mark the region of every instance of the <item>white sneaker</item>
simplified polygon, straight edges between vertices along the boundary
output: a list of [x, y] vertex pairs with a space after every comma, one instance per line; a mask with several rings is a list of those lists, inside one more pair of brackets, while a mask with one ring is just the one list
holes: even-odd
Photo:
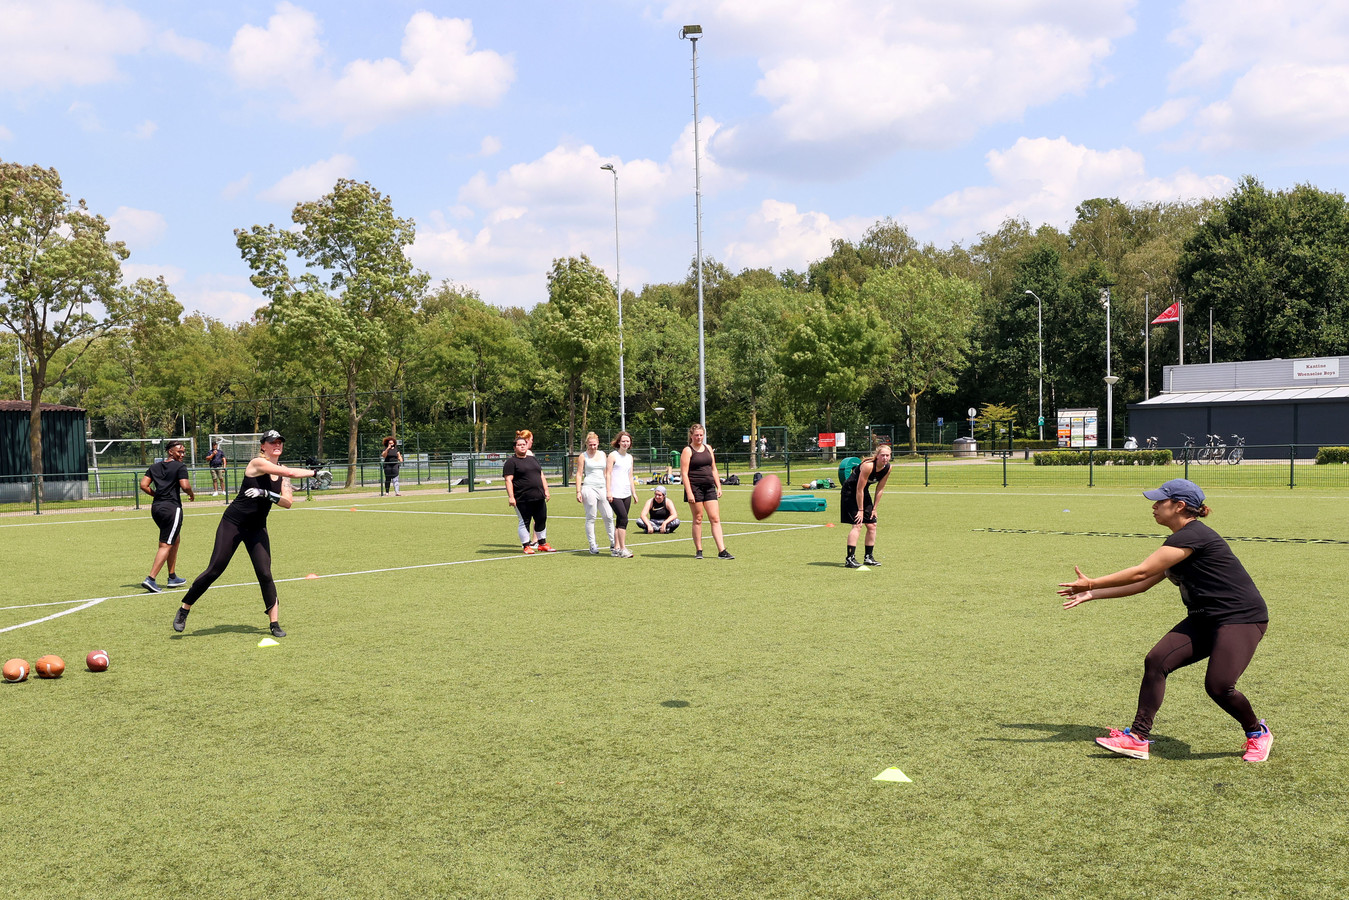
[[625, 548], [621, 552], [621, 556], [624, 558], [633, 558], [634, 554], [630, 549]]
[[622, 558], [622, 554], [619, 550], [615, 548], [610, 550], [611, 557], [616, 558]]

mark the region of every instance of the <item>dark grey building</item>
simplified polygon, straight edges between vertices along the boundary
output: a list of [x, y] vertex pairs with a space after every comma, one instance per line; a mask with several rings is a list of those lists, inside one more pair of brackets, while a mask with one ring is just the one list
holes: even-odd
[[1210, 433], [1219, 435], [1230, 443], [1234, 434], [1246, 437], [1247, 458], [1304, 458], [1314, 458], [1319, 446], [1349, 446], [1349, 356], [1168, 366], [1164, 368], [1162, 394], [1128, 406], [1129, 431], [1142, 445], [1150, 435], [1157, 437], [1159, 446], [1175, 449], [1184, 446], [1186, 434], [1202, 446]]
[[[88, 446], [86, 440], [86, 413], [83, 409], [42, 403], [40, 409], [43, 439], [44, 500], [84, 499], [88, 497]], [[0, 401], [0, 502], [28, 502], [32, 500], [31, 454], [29, 446], [30, 406], [27, 401]]]

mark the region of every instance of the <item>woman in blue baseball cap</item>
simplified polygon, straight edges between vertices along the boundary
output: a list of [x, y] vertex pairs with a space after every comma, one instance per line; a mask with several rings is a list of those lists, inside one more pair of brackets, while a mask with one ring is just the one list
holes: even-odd
[[1269, 624], [1266, 604], [1254, 583], [1225, 540], [1200, 520], [1210, 514], [1202, 489], [1190, 480], [1173, 479], [1143, 494], [1153, 502], [1153, 519], [1172, 532], [1163, 545], [1139, 565], [1099, 578], [1090, 578], [1075, 566], [1076, 581], [1060, 584], [1065, 610], [1094, 599], [1122, 597], [1142, 593], [1167, 578], [1177, 585], [1188, 614], [1146, 655], [1137, 711], [1132, 726], [1095, 741], [1109, 751], [1133, 758], [1148, 759], [1152, 722], [1163, 701], [1168, 674], [1178, 669], [1208, 658], [1205, 688], [1211, 699], [1239, 723], [1247, 735], [1243, 759], [1254, 763], [1267, 760], [1273, 738], [1263, 719], [1258, 719], [1246, 697], [1236, 689], [1236, 682], [1248, 665]]

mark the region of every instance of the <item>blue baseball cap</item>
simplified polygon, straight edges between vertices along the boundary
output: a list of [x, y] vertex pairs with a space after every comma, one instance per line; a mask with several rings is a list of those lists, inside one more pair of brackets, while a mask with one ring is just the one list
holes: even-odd
[[1167, 499], [1183, 501], [1189, 509], [1200, 510], [1204, 505], [1205, 495], [1202, 489], [1194, 482], [1184, 479], [1172, 479], [1162, 484], [1159, 488], [1143, 492], [1143, 496], [1150, 500], [1157, 501]]

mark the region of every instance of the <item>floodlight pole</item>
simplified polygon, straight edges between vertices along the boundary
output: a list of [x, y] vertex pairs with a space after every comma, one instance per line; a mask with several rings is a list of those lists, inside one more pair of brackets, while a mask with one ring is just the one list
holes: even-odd
[[1039, 441], [1044, 441], [1043, 392], [1043, 340], [1042, 317], [1042, 302], [1036, 293], [1029, 289], [1024, 292], [1037, 300], [1037, 328], [1039, 344], [1038, 369], [1038, 383], [1039, 405], [1038, 421], [1039, 425]]
[[1119, 379], [1111, 373], [1111, 300], [1109, 288], [1102, 288], [1101, 293], [1101, 301], [1104, 306], [1106, 314], [1106, 372], [1105, 381], [1107, 388], [1107, 449], [1113, 449], [1113, 388]]
[[616, 257], [616, 276], [615, 283], [617, 300], [620, 354], [620, 423], [622, 432], [626, 430], [624, 360], [622, 299], [621, 294], [621, 258], [619, 246], [618, 189], [618, 174], [613, 164], [603, 164], [600, 169], [610, 171], [614, 180], [615, 237]]
[[698, 103], [697, 98], [698, 81], [697, 74], [697, 41], [702, 35], [702, 28], [698, 25], [685, 25], [680, 32], [680, 38], [689, 40], [692, 45], [693, 103], [696, 220], [696, 270], [698, 314], [699, 388], [699, 421], [706, 429], [707, 423], [705, 399], [704, 295], [701, 220], [701, 194]]

